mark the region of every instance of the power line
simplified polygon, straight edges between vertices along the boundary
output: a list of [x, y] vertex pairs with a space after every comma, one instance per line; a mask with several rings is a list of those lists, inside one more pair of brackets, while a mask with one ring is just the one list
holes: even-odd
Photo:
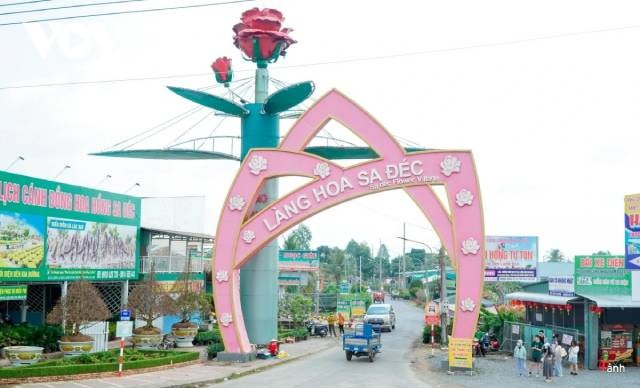
[[96, 6], [106, 5], [128, 3], [135, 2], [148, 1], [146, 0], [120, 0], [116, 1], [79, 4], [63, 6], [35, 9], [15, 11], [3, 13], [0, 13], [0, 15], [10, 15], [28, 13], [38, 12], [42, 12], [56, 10], [78, 8]]
[[[293, 68], [299, 68], [358, 62], [372, 61], [422, 55], [435, 54], [473, 49], [487, 48], [511, 45], [536, 41], [547, 40], [591, 34], [620, 31], [640, 28], [640, 24], [627, 26], [587, 31], [575, 32], [551, 35], [515, 40], [447, 48], [386, 55], [345, 59], [330, 61], [307, 63], [294, 65], [274, 66], [274, 70]], [[20, 89], [46, 87], [69, 86], [116, 83], [124, 82], [143, 81], [167, 79], [190, 78], [206, 76], [210, 76], [210, 72], [205, 73], [197, 73], [170, 75], [142, 77], [136, 77], [117, 79], [52, 83], [33, 84], [9, 86], [0, 87], [0, 90]], [[233, 72], [238, 73], [254, 71], [254, 69], [238, 69]], [[238, 0], [241, 1], [256, 1], [254, 0]]]
[[233, 4], [238, 3], [252, 2], [256, 0], [231, 0], [229, 1], [213, 3], [198, 4], [183, 6], [179, 6], [147, 9], [123, 11], [118, 11], [103, 13], [79, 15], [62, 17], [30, 20], [6, 23], [0, 24], [0, 27], [5, 26], [43, 22], [51, 21], [68, 20], [94, 17], [141, 13], [163, 11], [198, 8], [212, 6]]
[[38, 3], [52, 1], [50, 0], [34, 0], [30, 1], [20, 2], [15, 3], [5, 4], [0, 4], [0, 7], [11, 6], [27, 5], [28, 4]]

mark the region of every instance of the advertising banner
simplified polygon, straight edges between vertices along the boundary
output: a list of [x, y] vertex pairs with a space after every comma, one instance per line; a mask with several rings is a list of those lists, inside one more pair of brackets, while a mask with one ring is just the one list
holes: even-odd
[[625, 270], [625, 258], [620, 256], [592, 255], [594, 256], [576, 256], [574, 261], [575, 263], [575, 292], [579, 294], [581, 293], [599, 295], [631, 295], [631, 271]]
[[286, 286], [306, 286], [309, 282], [309, 278], [307, 273], [303, 272], [280, 272], [279, 274], [278, 281], [279, 285]]
[[0, 301], [19, 300], [27, 300], [27, 285], [11, 285], [9, 286], [0, 286]]
[[486, 236], [485, 269], [485, 281], [508, 281], [531, 282], [536, 282], [538, 257], [538, 236]]
[[472, 351], [473, 339], [469, 338], [461, 338], [449, 337], [449, 351], [448, 355], [449, 363], [449, 368], [459, 368], [472, 369]]
[[574, 285], [574, 276], [549, 276], [548, 279], [548, 291], [549, 295], [560, 296], [566, 297], [575, 296]]
[[114, 280], [133, 279], [137, 277], [139, 264], [139, 247], [140, 199], [133, 197], [14, 174], [0, 171], [0, 281], [45, 281], [85, 279], [90, 280]]
[[640, 194], [631, 195], [625, 196], [625, 268], [631, 270], [640, 270]]
[[280, 271], [293, 272], [299, 271], [310, 272], [318, 271], [319, 265], [318, 252], [310, 250], [279, 250], [279, 257], [278, 266]]
[[351, 307], [350, 300], [342, 300], [339, 298], [337, 302], [337, 309], [336, 313], [342, 313], [345, 318], [345, 319], [349, 320], [351, 316]]

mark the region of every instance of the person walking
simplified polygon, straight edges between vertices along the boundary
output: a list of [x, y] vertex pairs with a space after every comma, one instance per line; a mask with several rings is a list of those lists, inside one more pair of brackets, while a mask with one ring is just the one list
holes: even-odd
[[563, 358], [567, 355], [567, 352], [559, 342], [559, 337], [556, 333], [553, 338], [553, 345], [550, 347], [554, 355], [555, 360], [554, 367], [554, 375], [558, 377], [563, 377], [562, 362]]
[[554, 374], [555, 356], [553, 352], [549, 343], [544, 343], [543, 354], [543, 374], [545, 378], [545, 382], [551, 382], [551, 379]]
[[329, 330], [329, 336], [337, 337], [335, 329], [335, 325], [336, 319], [335, 315], [332, 313], [330, 313], [327, 319], [328, 326]]
[[344, 334], [344, 330], [345, 318], [342, 312], [338, 312], [338, 324], [340, 336]]
[[534, 372], [536, 378], [541, 372], [540, 367], [542, 356], [543, 346], [539, 336], [535, 335], [531, 345], [532, 353], [532, 363], [531, 367], [529, 371], [529, 376]]
[[514, 349], [514, 357], [516, 362], [517, 374], [521, 377], [527, 374], [525, 363], [527, 354], [526, 349], [523, 345], [523, 340], [518, 340], [515, 348]]
[[579, 347], [574, 339], [573, 341], [572, 339], [571, 346], [569, 349], [568, 356], [568, 361], [570, 365], [571, 375], [578, 375], [578, 364], [577, 366], [578, 359]]

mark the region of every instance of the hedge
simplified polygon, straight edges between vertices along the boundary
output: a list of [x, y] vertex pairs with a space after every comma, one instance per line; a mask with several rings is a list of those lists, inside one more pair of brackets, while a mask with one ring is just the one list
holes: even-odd
[[[0, 379], [55, 376], [93, 373], [118, 372], [118, 363], [82, 364], [59, 365], [55, 366], [46, 366], [47, 362], [40, 364], [36, 364], [32, 366], [15, 367], [11, 367], [0, 369]], [[127, 362], [125, 358], [123, 370], [128, 370], [148, 368], [171, 364], [196, 360], [200, 357], [198, 352], [181, 352], [167, 351], [167, 357], [152, 359]]]

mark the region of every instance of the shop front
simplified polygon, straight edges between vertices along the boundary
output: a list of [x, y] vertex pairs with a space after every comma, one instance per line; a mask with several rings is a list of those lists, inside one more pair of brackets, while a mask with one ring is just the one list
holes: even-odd
[[630, 296], [597, 295], [581, 294], [590, 304], [589, 313], [597, 317], [598, 323], [597, 341], [598, 345], [597, 359], [599, 364], [618, 363], [640, 365], [640, 301], [633, 301]]

